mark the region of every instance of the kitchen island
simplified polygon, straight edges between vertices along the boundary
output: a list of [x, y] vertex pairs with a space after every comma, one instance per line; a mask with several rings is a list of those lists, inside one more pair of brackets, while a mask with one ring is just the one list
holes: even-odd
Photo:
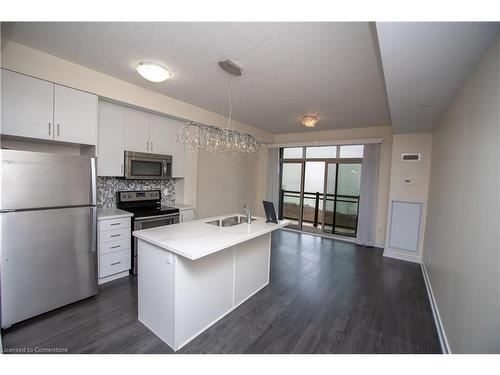
[[253, 218], [252, 223], [247, 225], [245, 216], [238, 214], [221, 216], [132, 232], [138, 240], [138, 317], [141, 322], [176, 351], [186, 344], [252, 296], [269, 283], [271, 240], [271, 232], [287, 225], [287, 220], [268, 224], [264, 218]]

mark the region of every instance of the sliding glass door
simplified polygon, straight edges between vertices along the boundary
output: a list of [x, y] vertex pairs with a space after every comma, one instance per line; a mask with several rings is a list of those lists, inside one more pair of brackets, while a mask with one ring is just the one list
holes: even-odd
[[325, 161], [305, 161], [304, 186], [304, 194], [302, 210], [302, 230], [305, 230], [315, 232], [322, 231], [323, 221], [323, 207], [324, 185]]
[[290, 227], [296, 229], [301, 229], [300, 225], [302, 213], [302, 174], [303, 162], [283, 162], [281, 166], [281, 183], [280, 216], [285, 217], [291, 222]]
[[324, 204], [325, 208], [324, 217], [324, 232], [329, 233], [334, 233], [335, 222], [334, 222], [336, 207], [336, 198], [337, 165], [336, 163], [326, 163], [326, 194], [324, 198]]
[[358, 220], [361, 168], [362, 162], [363, 146], [319, 146], [317, 147], [297, 147], [281, 149], [281, 172], [280, 217], [289, 220], [293, 229], [316, 233], [325, 233], [356, 237]]
[[356, 236], [357, 231], [359, 207], [360, 187], [361, 163], [338, 163], [328, 163], [327, 167], [326, 190], [327, 190], [325, 206], [326, 206], [325, 215], [325, 232], [334, 234], [350, 236]]

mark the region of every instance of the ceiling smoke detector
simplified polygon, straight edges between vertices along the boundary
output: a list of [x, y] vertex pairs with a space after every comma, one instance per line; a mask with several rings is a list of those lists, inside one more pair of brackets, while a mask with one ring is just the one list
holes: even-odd
[[235, 63], [230, 60], [227, 60], [223, 61], [219, 61], [219, 63], [218, 63], [221, 68], [228, 73], [237, 76], [241, 76], [242, 72], [241, 73], [241, 68], [235, 64]]

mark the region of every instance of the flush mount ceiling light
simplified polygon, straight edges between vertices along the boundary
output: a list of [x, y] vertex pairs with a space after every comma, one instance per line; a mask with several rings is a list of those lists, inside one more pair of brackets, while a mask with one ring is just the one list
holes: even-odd
[[170, 72], [164, 67], [160, 65], [153, 63], [141, 62], [136, 68], [138, 72], [141, 76], [147, 80], [158, 83], [158, 82], [162, 82], [166, 80], [171, 77]]
[[318, 120], [316, 116], [304, 116], [302, 119], [302, 125], [304, 125], [306, 127], [311, 128], [315, 126], [317, 124]]

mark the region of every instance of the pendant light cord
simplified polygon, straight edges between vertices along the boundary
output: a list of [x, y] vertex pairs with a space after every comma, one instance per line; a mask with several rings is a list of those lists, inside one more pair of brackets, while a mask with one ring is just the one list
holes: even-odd
[[229, 109], [229, 113], [227, 125], [227, 128], [228, 130], [230, 125], [232, 113], [232, 106], [231, 93], [229, 85], [228, 86], [228, 93]]

